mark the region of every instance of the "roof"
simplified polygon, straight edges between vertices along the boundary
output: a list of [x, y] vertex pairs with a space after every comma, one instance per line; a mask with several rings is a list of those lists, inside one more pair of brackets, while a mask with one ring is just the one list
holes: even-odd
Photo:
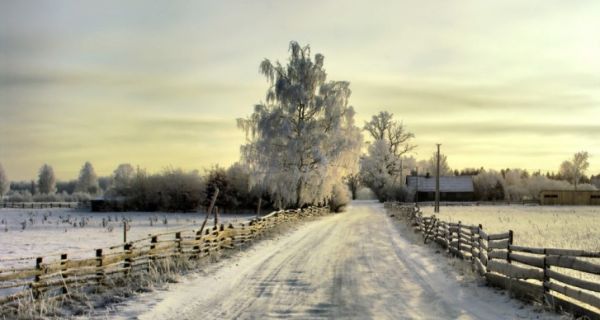
[[[474, 192], [474, 189], [472, 176], [440, 176], [440, 192]], [[418, 187], [418, 192], [435, 192], [436, 188], [436, 180], [435, 176], [426, 177], [424, 176], [407, 176], [407, 185], [409, 189], [415, 189]]]

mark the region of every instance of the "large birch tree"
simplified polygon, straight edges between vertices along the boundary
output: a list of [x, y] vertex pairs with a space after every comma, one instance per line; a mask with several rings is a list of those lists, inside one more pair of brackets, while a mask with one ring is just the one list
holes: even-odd
[[252, 184], [261, 184], [274, 200], [285, 206], [298, 206], [323, 202], [330, 198], [336, 184], [342, 184], [344, 176], [357, 172], [362, 140], [360, 129], [355, 126], [354, 120], [355, 110], [348, 104], [351, 92], [349, 83], [344, 81], [327, 81], [327, 74], [324, 68], [324, 55], [316, 54], [313, 59], [309, 46], [302, 46], [292, 41], [289, 46], [290, 56], [287, 65], [265, 59], [260, 65], [260, 71], [266, 78], [269, 84], [265, 101], [256, 105], [252, 114], [247, 119], [238, 119], [238, 126], [246, 132], [247, 142], [241, 148], [242, 158], [252, 171]]

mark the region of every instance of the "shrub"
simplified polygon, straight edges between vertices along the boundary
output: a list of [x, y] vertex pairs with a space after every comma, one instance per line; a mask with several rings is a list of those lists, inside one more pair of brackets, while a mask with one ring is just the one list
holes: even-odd
[[351, 193], [346, 184], [339, 183], [334, 185], [332, 191], [332, 195], [330, 203], [330, 207], [333, 212], [339, 212], [343, 211], [345, 207], [351, 200]]

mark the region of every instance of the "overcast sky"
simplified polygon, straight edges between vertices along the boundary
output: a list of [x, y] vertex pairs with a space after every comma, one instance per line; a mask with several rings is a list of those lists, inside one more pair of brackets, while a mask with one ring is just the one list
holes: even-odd
[[257, 70], [261, 59], [286, 60], [289, 40], [295, 40], [325, 55], [325, 64], [330, 80], [350, 80], [359, 125], [381, 109], [393, 112], [416, 136], [416, 158], [428, 158], [439, 141], [453, 168], [473, 167], [557, 170], [562, 160], [583, 149], [591, 153], [591, 173], [600, 174], [600, 1], [372, 1], [154, 1], [15, 1], [0, 2], [0, 160], [11, 179], [32, 179], [43, 162], [53, 165], [59, 179], [74, 178], [85, 161], [91, 160], [99, 174], [110, 174], [119, 163], [128, 162], [157, 171], [167, 166], [199, 169], [218, 163], [226, 166], [238, 160], [243, 133], [236, 129], [235, 119], [249, 115], [254, 104], [263, 101], [267, 83]]

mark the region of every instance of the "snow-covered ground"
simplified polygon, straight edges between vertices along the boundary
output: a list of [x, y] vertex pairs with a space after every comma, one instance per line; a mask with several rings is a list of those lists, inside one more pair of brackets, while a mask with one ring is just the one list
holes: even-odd
[[[600, 206], [545, 206], [501, 205], [499, 206], [442, 206], [438, 215], [440, 219], [451, 222], [463, 221], [462, 223], [477, 225], [482, 224], [485, 231], [496, 233], [504, 232], [513, 229], [515, 244], [526, 246], [547, 247], [600, 251]], [[425, 216], [434, 215], [432, 205], [421, 208]]]
[[347, 212], [330, 216], [305, 224], [290, 234], [273, 240], [266, 240], [233, 258], [224, 260], [202, 271], [185, 277], [180, 283], [172, 284], [165, 290], [143, 294], [126, 303], [97, 313], [95, 318], [133, 319], [232, 319], [299, 318], [304, 319], [331, 318], [390, 319], [559, 319], [555, 314], [535, 311], [533, 307], [509, 298], [506, 294], [478, 284], [475, 280], [465, 275], [447, 258], [412, 238], [410, 232], [387, 216], [380, 204], [373, 202], [354, 202]]
[[[0, 269], [10, 266], [33, 266], [35, 257], [39, 256], [59, 258], [61, 253], [67, 253], [72, 258], [93, 257], [97, 248], [104, 248], [123, 243], [123, 219], [130, 220], [130, 228], [127, 235], [128, 241], [142, 238], [152, 234], [178, 230], [199, 228], [204, 218], [205, 213], [159, 213], [127, 212], [99, 213], [70, 209], [0, 209]], [[221, 221], [233, 222], [250, 219], [251, 214], [221, 214]], [[23, 257], [32, 258], [24, 260], [14, 260]]]

